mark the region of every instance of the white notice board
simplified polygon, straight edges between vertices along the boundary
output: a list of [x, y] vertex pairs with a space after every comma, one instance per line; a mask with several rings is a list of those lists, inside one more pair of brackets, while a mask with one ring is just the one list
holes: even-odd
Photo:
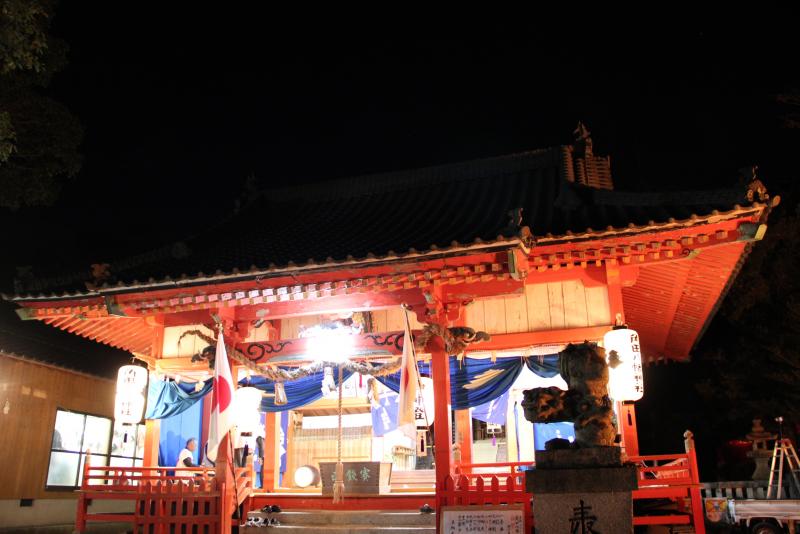
[[524, 506], [520, 505], [503, 505], [441, 506], [440, 534], [468, 534], [472, 533], [495, 534], [524, 534]]

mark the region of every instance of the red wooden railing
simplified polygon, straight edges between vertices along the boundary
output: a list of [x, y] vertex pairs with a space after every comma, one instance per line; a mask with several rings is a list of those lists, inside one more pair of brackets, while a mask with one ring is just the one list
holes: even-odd
[[[191, 499], [199, 505], [224, 494], [214, 483], [215, 470], [211, 468], [182, 468], [178, 471], [192, 474], [176, 476], [167, 473], [175, 471], [175, 467], [123, 467], [91, 466], [87, 462], [84, 466], [82, 483], [79, 492], [76, 515], [76, 532], [85, 532], [87, 521], [98, 522], [128, 522], [136, 525], [137, 517], [146, 511], [140, 501], [143, 495], [147, 495], [151, 503], [159, 495], [166, 495], [166, 501], [171, 502], [177, 497], [172, 497], [173, 493], [164, 488], [174, 488], [175, 494], [192, 495]], [[244, 513], [248, 512], [249, 498], [252, 493], [252, 469], [248, 467], [234, 469], [236, 489], [227, 507], [227, 514], [233, 513], [237, 505], [242, 505]], [[134, 513], [89, 513], [88, 508], [91, 500], [135, 501]], [[226, 508], [218, 503], [214, 508], [218, 515]], [[175, 525], [189, 524], [177, 517]], [[166, 519], [158, 519], [159, 525], [168, 523]], [[152, 506], [146, 510], [155, 510]]]
[[[651, 499], [668, 499], [675, 503], [676, 510], [657, 515], [634, 515], [634, 525], [671, 525], [692, 524], [696, 534], [705, 534], [704, 517], [695, 449], [691, 433], [686, 432], [686, 453], [669, 455], [654, 455], [629, 457], [628, 461], [635, 463], [638, 468], [638, 488], [632, 492], [633, 502]], [[445, 478], [437, 492], [437, 512], [441, 506], [464, 505], [525, 504], [526, 530], [532, 526], [534, 518], [530, 512], [533, 494], [526, 492], [523, 468], [535, 464], [520, 462], [508, 462], [493, 464], [462, 464], [455, 467], [456, 474]]]
[[453, 476], [447, 476], [436, 492], [437, 511], [441, 510], [441, 506], [446, 506], [520, 504], [524, 505], [525, 527], [526, 532], [532, 531], [533, 522], [531, 493], [526, 494], [524, 476], [514, 475], [495, 475], [480, 473], [482, 474], [465, 474]]
[[203, 480], [196, 484], [176, 484], [157, 482], [138, 485], [136, 496], [136, 508], [134, 516], [134, 533], [165, 534], [171, 532], [203, 532], [214, 533], [219, 531], [221, 518], [220, 496], [224, 494], [224, 483], [218, 488], [214, 479], [209, 481]]

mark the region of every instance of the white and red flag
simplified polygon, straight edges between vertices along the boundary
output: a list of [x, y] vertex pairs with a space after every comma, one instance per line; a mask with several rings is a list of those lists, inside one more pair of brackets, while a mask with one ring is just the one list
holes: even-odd
[[224, 437], [232, 427], [234, 423], [232, 400], [234, 392], [232, 379], [222, 331], [220, 331], [218, 336], [215, 359], [212, 396], [212, 409], [210, 419], [207, 450], [207, 456], [211, 461], [215, 461], [220, 443]]
[[416, 430], [415, 407], [419, 392], [418, 388], [419, 382], [416, 358], [410, 331], [410, 326], [406, 309], [404, 310], [405, 318], [405, 332], [403, 346], [398, 408], [398, 428], [414, 442], [416, 438]]

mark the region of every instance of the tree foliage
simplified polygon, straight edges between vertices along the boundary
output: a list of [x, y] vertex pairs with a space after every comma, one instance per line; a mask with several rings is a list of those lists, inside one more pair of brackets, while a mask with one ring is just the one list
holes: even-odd
[[783, 213], [776, 214], [764, 240], [754, 246], [711, 329], [699, 347], [697, 361], [707, 369], [707, 377], [697, 386], [709, 409], [721, 423], [738, 423], [739, 427], [756, 416], [770, 423], [779, 414], [795, 423], [800, 423], [800, 353], [800, 261], [800, 209], [782, 207]]
[[13, 209], [25, 205], [49, 205], [56, 199], [64, 179], [75, 175], [81, 167], [81, 157], [78, 150], [83, 134], [80, 124], [67, 108], [49, 96], [46, 90], [54, 75], [66, 65], [67, 45], [49, 33], [56, 2], [45, 0], [0, 0], [0, 206]]

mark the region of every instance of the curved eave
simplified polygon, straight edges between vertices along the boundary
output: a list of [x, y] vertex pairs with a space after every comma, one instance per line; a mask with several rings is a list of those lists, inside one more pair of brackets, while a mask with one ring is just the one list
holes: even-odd
[[569, 232], [559, 235], [548, 234], [524, 238], [527, 228], [517, 237], [498, 236], [495, 240], [488, 242], [477, 239], [471, 244], [453, 242], [450, 247], [444, 248], [433, 246], [424, 251], [411, 249], [404, 253], [389, 251], [383, 255], [370, 254], [362, 258], [347, 257], [341, 260], [331, 258], [321, 261], [310, 259], [302, 264], [290, 263], [284, 266], [271, 265], [265, 269], [252, 266], [249, 270], [232, 269], [228, 272], [218, 271], [213, 274], [198, 273], [192, 276], [183, 274], [176, 278], [168, 277], [157, 280], [152, 278], [145, 282], [134, 280], [128, 283], [120, 282], [115, 285], [106, 285], [92, 290], [44, 294], [2, 295], [5, 299], [20, 303], [29, 302], [90, 299], [124, 293], [170, 289], [220, 283], [228, 283], [302, 274], [333, 272], [345, 269], [355, 270], [369, 267], [436, 259], [482, 252], [487, 252], [520, 246], [526, 249], [532, 239], [538, 246], [600, 240], [613, 237], [617, 238], [652, 232], [673, 230], [744, 217], [758, 217], [773, 205], [755, 202], [746, 208], [736, 204], [733, 209], [721, 212], [716, 210], [705, 216], [694, 215], [682, 220], [671, 219], [661, 222], [651, 221], [643, 225], [630, 224], [624, 227], [607, 227], [604, 231], [587, 228], [585, 232], [575, 233]]

